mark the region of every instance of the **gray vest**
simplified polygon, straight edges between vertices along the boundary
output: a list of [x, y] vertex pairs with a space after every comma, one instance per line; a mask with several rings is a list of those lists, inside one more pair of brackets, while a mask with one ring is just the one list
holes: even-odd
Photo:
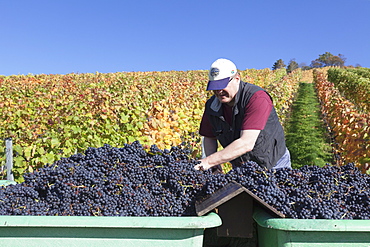
[[[222, 146], [226, 147], [232, 142], [240, 137], [242, 122], [244, 118], [245, 108], [253, 94], [258, 91], [263, 90], [262, 88], [252, 84], [243, 82], [241, 80], [238, 92], [235, 99], [235, 105], [233, 106], [232, 125], [231, 127], [224, 119], [222, 109], [222, 103], [213, 95], [206, 103], [206, 113], [209, 117], [212, 126], [213, 132]], [[253, 150], [232, 161], [233, 166], [239, 166], [244, 162], [250, 160], [257, 162], [261, 166], [271, 169], [284, 154], [286, 150], [284, 131], [280, 123], [274, 107], [273, 106], [265, 127], [260, 133], [257, 139]]]

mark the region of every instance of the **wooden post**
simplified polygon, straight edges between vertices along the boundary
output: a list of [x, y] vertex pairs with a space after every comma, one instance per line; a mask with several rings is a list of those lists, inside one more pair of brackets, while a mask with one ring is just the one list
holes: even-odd
[[6, 150], [5, 148], [6, 154], [6, 162], [7, 176], [7, 180], [15, 181], [14, 180], [14, 178], [12, 170], [13, 168], [13, 153], [12, 144], [12, 140], [11, 138], [7, 138], [6, 137], [5, 142]]

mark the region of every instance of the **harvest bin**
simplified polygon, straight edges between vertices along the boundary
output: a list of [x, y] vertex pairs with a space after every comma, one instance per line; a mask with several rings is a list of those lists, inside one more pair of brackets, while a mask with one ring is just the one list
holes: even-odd
[[221, 219], [216, 213], [210, 213], [205, 216], [185, 217], [109, 217], [101, 216], [97, 217], [91, 216], [0, 216], [0, 247], [13, 246], [19, 247], [24, 246], [35, 246], [39, 247], [44, 246], [74, 246], [78, 247], [85, 246], [96, 246], [100, 247], [109, 246], [133, 246], [137, 247], [146, 246], [202, 246], [204, 229], [215, 227], [221, 225]]
[[253, 217], [257, 224], [258, 240], [259, 247], [310, 247], [314, 246], [333, 247], [345, 247], [349, 246], [358, 247], [370, 247], [370, 220], [338, 220], [316, 219], [300, 219], [274, 218], [264, 210], [260, 208], [255, 208], [253, 215]]

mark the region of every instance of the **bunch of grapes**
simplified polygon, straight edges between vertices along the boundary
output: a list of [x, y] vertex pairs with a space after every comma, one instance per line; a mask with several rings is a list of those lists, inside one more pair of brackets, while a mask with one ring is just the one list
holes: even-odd
[[210, 170], [198, 171], [193, 168], [199, 162], [190, 158], [190, 150], [180, 146], [162, 150], [154, 144], [147, 150], [137, 141], [119, 148], [115, 148], [108, 145], [98, 148], [89, 148], [82, 154], [72, 155], [24, 176], [25, 182], [0, 188], [0, 215], [105, 216], [196, 216], [195, 202], [211, 196], [218, 190], [232, 181], [238, 182], [265, 202], [290, 218], [307, 219], [370, 219], [370, 177], [362, 173], [351, 163], [341, 167], [328, 165], [322, 168], [315, 166], [305, 166], [299, 169], [289, 169], [267, 170], [251, 160], [225, 174], [212, 174]]
[[207, 187], [206, 194], [210, 195], [230, 182], [234, 180], [249, 190], [265, 202], [270, 205], [289, 218], [306, 219], [370, 219], [370, 176], [363, 174], [351, 163], [340, 167], [328, 165], [321, 168], [317, 166], [304, 166], [299, 169], [290, 169], [286, 168], [274, 170], [267, 170], [252, 162], [247, 162], [240, 167], [232, 169], [228, 174], [210, 177], [207, 182]]
[[195, 215], [195, 196], [201, 189], [209, 172], [201, 172], [193, 169], [198, 162], [189, 158], [189, 150], [179, 147], [173, 147], [169, 150], [160, 150], [153, 144], [148, 151], [137, 141], [120, 148], [114, 148], [108, 145], [98, 148], [88, 148], [84, 154], [77, 154], [60, 160], [49, 166], [44, 167], [35, 172], [24, 175], [23, 183], [0, 188], [0, 215], [55, 215], [65, 216], [69, 215], [78, 216], [180, 216]]

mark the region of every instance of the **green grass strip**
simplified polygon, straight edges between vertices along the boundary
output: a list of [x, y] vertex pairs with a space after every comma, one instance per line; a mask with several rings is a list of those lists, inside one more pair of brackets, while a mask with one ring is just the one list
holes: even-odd
[[316, 165], [321, 167], [328, 163], [333, 163], [333, 155], [329, 136], [320, 115], [320, 107], [313, 83], [300, 83], [297, 98], [292, 107], [292, 114], [286, 126], [286, 144], [291, 154], [292, 167], [297, 169], [305, 165]]

